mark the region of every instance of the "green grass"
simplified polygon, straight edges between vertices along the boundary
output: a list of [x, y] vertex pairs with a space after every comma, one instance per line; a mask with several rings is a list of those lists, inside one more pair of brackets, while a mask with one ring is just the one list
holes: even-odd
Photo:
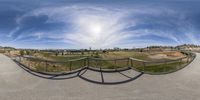
[[[37, 71], [43, 71], [52, 72], [56, 72], [69, 71], [70, 69], [70, 64], [69, 62], [63, 63], [47, 63], [47, 68], [46, 70], [46, 65], [43, 61], [42, 63], [40, 62], [34, 61], [34, 67], [35, 67]], [[145, 67], [145, 72], [156, 73], [168, 72], [177, 70], [179, 66], [186, 63], [186, 62], [175, 62], [171, 63], [165, 64], [154, 65], [150, 65]], [[127, 67], [128, 65], [127, 66], [127, 61], [125, 61], [119, 65], [112, 61], [100, 61], [96, 62], [94, 61], [90, 61], [90, 66], [91, 66], [95, 67], [100, 68], [100, 67], [104, 69], [112, 69], [116, 68]], [[84, 60], [79, 60], [81, 61], [72, 62], [71, 65], [71, 70], [74, 70], [80, 68], [84, 66]], [[143, 66], [141, 65], [142, 66], [137, 66], [136, 69], [140, 70], [138, 71], [143, 71]], [[33, 63], [33, 61], [30, 62]], [[96, 65], [97, 62], [97, 67]]]
[[78, 59], [83, 57], [87, 57], [84, 55], [60, 55], [56, 56], [55, 54], [48, 52], [41, 52], [40, 55], [46, 59], [50, 59], [51, 60], [63, 62], [74, 59]]
[[107, 60], [90, 60], [89, 65], [90, 66], [100, 68], [100, 67], [104, 69], [112, 69], [117, 68], [128, 67], [129, 66], [128, 59], [123, 59], [125, 60], [114, 60], [116, 61], [112, 60], [111, 61]]
[[49, 72], [56, 72], [69, 71], [70, 69], [73, 70], [78, 69], [82, 67], [84, 67], [85, 63], [85, 62], [84, 60], [80, 60], [72, 62], [71, 63], [66, 61], [67, 62], [62, 63], [48, 62], [47, 63], [42, 61], [34, 60], [30, 60], [31, 59], [27, 60], [23, 60], [22, 63], [23, 63], [28, 67], [30, 67], [31, 64], [32, 67], [31, 68], [37, 71], [46, 72], [46, 71]]
[[171, 63], [165, 64], [154, 65], [146, 66], [145, 68], [141, 66], [142, 67], [139, 67], [135, 68], [139, 70], [139, 71], [143, 71], [144, 70], [146, 72], [156, 73], [165, 72], [175, 71], [179, 69], [181, 67], [179, 66], [187, 63], [185, 62], [175, 62]]
[[83, 55], [79, 54], [74, 54], [64, 55], [60, 55], [56, 56], [54, 53], [48, 52], [41, 52], [38, 54], [42, 57], [53, 60], [58, 61], [64, 61], [68, 60], [81, 58], [84, 57], [91, 57], [95, 58], [110, 59], [123, 58], [127, 58], [131, 57], [144, 60], [149, 60], [148, 55], [147, 53], [136, 52], [130, 51], [113, 51], [115, 52], [103, 53], [98, 53], [98, 55], [94, 54], [92, 54], [84, 53]]
[[5, 51], [4, 50], [0, 50], [0, 53], [5, 53]]

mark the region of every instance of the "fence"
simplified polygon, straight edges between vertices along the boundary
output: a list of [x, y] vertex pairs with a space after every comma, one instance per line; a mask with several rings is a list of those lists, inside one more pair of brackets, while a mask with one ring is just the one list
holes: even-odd
[[189, 63], [195, 58], [195, 54], [187, 52], [184, 52], [186, 56], [187, 57], [180, 58], [175, 60], [157, 61], [148, 61], [140, 60], [133, 58], [113, 59], [106, 59], [94, 58], [84, 57], [79, 59], [67, 60], [64, 62], [54, 61], [41, 59], [39, 58], [19, 56], [15, 58], [16, 61], [30, 69], [40, 72], [52, 72], [56, 73], [69, 72], [77, 70], [81, 70], [83, 68], [90, 68], [101, 71], [114, 71], [125, 68], [131, 68], [137, 71], [146, 73], [151, 74], [161, 74], [168, 73], [179, 70], [180, 69], [184, 67]]
[[188, 65], [189, 63], [193, 61], [196, 56], [195, 54], [187, 52], [183, 52], [186, 56], [187, 57], [183, 57], [178, 59], [173, 60], [157, 61], [148, 61], [140, 60], [132, 58], [130, 58], [131, 66], [133, 69], [144, 73], [153, 74], [165, 74], [173, 72], [181, 69]]
[[14, 59], [21, 64], [22, 64], [30, 69], [40, 72], [59, 72], [72, 71], [80, 69], [86, 66], [86, 58], [82, 58], [78, 59], [70, 60], [64, 62], [54, 61], [41, 59], [37, 58], [29, 57], [24, 57], [21, 56], [17, 57], [17, 59]]
[[95, 68], [101, 70], [117, 70], [117, 69], [129, 67], [129, 58], [115, 59], [106, 59], [92, 58], [88, 58], [88, 67]]

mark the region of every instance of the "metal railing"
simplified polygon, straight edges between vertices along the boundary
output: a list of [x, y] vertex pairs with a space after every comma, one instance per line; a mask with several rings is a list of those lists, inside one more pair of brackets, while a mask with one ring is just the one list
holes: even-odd
[[80, 69], [86, 66], [86, 59], [88, 59], [84, 57], [84, 58], [69, 60], [61, 62], [62, 61], [55, 61], [47, 60], [39, 58], [30, 57], [18, 56], [15, 60], [21, 64], [22, 64], [30, 69], [35, 70], [39, 72], [61, 72], [72, 71]]
[[188, 64], [194, 59], [196, 55], [192, 53], [186, 52], [184, 52], [186, 56], [175, 60], [157, 61], [146, 61], [133, 58], [112, 59], [105, 59], [95, 58], [85, 57], [77, 59], [62, 61], [63, 62], [47, 60], [44, 59], [31, 57], [19, 56], [15, 58], [16, 61], [30, 69], [40, 72], [52, 72], [56, 73], [69, 72], [73, 71], [80, 70], [87, 67], [88, 68], [92, 68], [96, 70], [103, 71], [115, 71], [126, 68], [131, 68], [137, 71], [150, 74], [163, 74], [173, 72], [178, 70], [184, 67]]
[[117, 70], [117, 69], [129, 67], [129, 58], [115, 59], [107, 59], [93, 58], [88, 58], [88, 65], [86, 66], [99, 69], [104, 70]]
[[187, 57], [178, 58], [180, 59], [171, 60], [155, 61], [149, 61], [139, 60], [134, 58], [130, 58], [131, 66], [133, 69], [138, 71], [141, 72], [149, 74], [165, 74], [173, 72], [181, 69], [188, 65], [189, 63], [193, 61], [196, 56], [196, 54], [187, 52], [183, 52], [186, 56]]

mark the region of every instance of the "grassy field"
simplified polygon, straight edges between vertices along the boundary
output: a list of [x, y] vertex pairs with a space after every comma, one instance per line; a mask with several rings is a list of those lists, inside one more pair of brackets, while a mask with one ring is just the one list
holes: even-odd
[[38, 57], [52, 60], [59, 61], [64, 61], [68, 60], [81, 58], [84, 57], [92, 57], [96, 58], [109, 59], [127, 58], [131, 57], [144, 60], [150, 60], [149, 56], [148, 58], [149, 54], [147, 53], [138, 52], [128, 51], [113, 51], [115, 52], [104, 53], [92, 54], [94, 53], [87, 54], [89, 53], [84, 53], [83, 55], [79, 54], [75, 54], [63, 55], [57, 55], [57, 57], [54, 53], [48, 52], [42, 52], [34, 54], [35, 55]]
[[116, 52], [112, 52], [104, 54], [100, 54], [100, 57], [104, 59], [110, 59], [123, 58], [127, 58], [131, 57], [144, 60], [148, 60], [151, 59], [147, 56], [150, 54], [144, 52], [140, 52], [126, 51], [114, 51]]
[[176, 59], [180, 57], [181, 57], [185, 56], [179, 52], [175, 51], [167, 52], [158, 52], [157, 54], [153, 53], [154, 54], [147, 52], [143, 52], [127, 51], [112, 51], [107, 53], [97, 52], [89, 53], [85, 52], [82, 54], [70, 54], [60, 55], [62, 54], [55, 55], [55, 53], [49, 52], [41, 52], [34, 54], [36, 56], [42, 58], [58, 61], [64, 61], [68, 60], [81, 58], [84, 57], [100, 58], [105, 59], [111, 59], [128, 58], [130, 57], [142, 60], [154, 61], [165, 60]]

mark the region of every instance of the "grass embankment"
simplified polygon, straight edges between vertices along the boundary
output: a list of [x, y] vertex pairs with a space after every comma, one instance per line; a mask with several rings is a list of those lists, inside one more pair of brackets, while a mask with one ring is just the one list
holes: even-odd
[[80, 68], [84, 66], [84, 62], [83, 60], [72, 62], [61, 62], [63, 63], [59, 62], [47, 62], [43, 61], [31, 60], [27, 60], [25, 59], [20, 62], [26, 65], [26, 66], [32, 69], [37, 71], [48, 72], [61, 72], [65, 71], [74, 70]]
[[0, 53], [5, 53], [5, 50], [0, 50]]
[[167, 63], [155, 65], [148, 65], [144, 67], [145, 66], [136, 67], [136, 69], [138, 69], [140, 71], [148, 72], [153, 73], [157, 73], [168, 72], [175, 71], [181, 68], [182, 67], [184, 66], [180, 66], [186, 64], [186, 62], [184, 61], [181, 62], [179, 62]]
[[100, 54], [100, 57], [104, 59], [112, 59], [123, 58], [127, 58], [132, 57], [138, 59], [144, 60], [148, 60], [151, 58], [147, 57], [150, 55], [148, 53], [142, 52], [127, 51], [116, 51], [112, 52]]

